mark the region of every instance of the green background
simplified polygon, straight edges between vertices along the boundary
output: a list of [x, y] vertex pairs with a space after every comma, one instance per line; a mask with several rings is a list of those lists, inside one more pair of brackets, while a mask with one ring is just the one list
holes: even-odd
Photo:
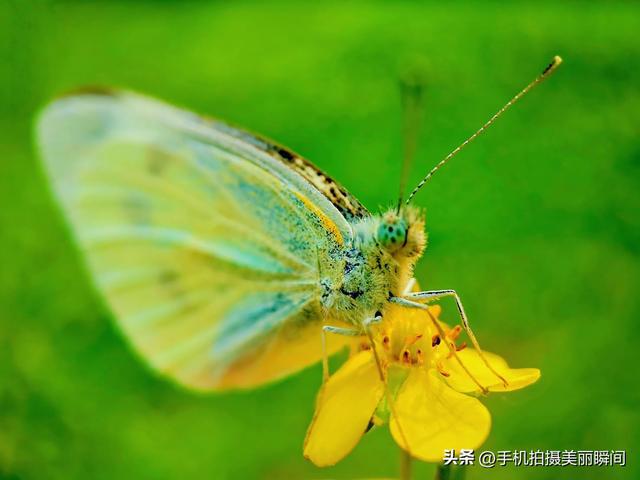
[[[402, 145], [398, 77], [403, 68], [418, 62], [427, 71], [426, 114], [410, 185], [542, 69], [555, 53], [566, 59], [560, 70], [440, 173], [416, 199], [427, 210], [430, 245], [416, 273], [424, 287], [458, 289], [484, 348], [504, 355], [513, 366], [537, 366], [544, 372], [539, 383], [525, 390], [486, 398], [495, 423], [485, 449], [628, 449], [628, 467], [470, 469], [467, 478], [640, 478], [638, 462], [640, 389], [638, 379], [640, 252], [640, 141], [640, 8], [637, 3], [417, 3], [334, 3], [311, 6], [291, 3], [123, 2], [47, 2], [3, 0], [0, 11], [0, 478], [364, 478], [396, 475], [399, 455], [386, 427], [367, 434], [349, 457], [331, 470], [319, 470], [301, 458], [302, 442], [321, 377], [318, 366], [260, 390], [212, 395], [194, 395], [154, 376], [132, 354], [90, 285], [53, 201], [33, 148], [32, 128], [35, 112], [56, 94], [86, 83], [127, 87], [248, 127], [297, 150], [339, 180], [372, 210], [393, 203], [397, 195]], [[418, 465], [416, 478], [432, 478], [433, 465]], [[444, 301], [445, 319], [455, 319], [454, 305]]]

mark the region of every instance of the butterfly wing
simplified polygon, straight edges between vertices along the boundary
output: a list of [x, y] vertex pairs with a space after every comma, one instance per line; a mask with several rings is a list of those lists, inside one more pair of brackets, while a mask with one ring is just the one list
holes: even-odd
[[250, 143], [262, 151], [283, 163], [289, 168], [295, 171], [310, 183], [330, 201], [347, 220], [353, 221], [370, 216], [370, 212], [347, 190], [312, 163], [291, 150], [268, 139], [245, 131], [216, 120], [206, 120], [211, 126], [237, 139]]
[[[39, 144], [54, 190], [96, 285], [114, 314], [119, 325], [140, 355], [155, 369], [192, 388], [205, 389], [252, 386], [286, 375], [316, 361], [320, 356], [320, 325], [323, 320], [319, 302], [319, 265], [330, 263], [345, 242], [351, 242], [351, 230], [346, 220], [326, 197], [286, 164], [246, 140], [195, 115], [137, 95], [118, 93], [82, 93], [56, 101], [43, 112], [38, 125]], [[334, 338], [330, 352], [341, 344]]]

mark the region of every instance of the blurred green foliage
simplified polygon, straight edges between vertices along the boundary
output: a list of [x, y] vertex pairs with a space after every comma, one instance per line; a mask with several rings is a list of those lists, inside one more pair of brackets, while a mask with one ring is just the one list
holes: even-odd
[[[542, 381], [527, 390], [486, 399], [495, 419], [487, 449], [628, 449], [627, 468], [574, 469], [506, 468], [469, 469], [468, 479], [640, 478], [638, 462], [640, 387], [638, 381], [640, 254], [640, 40], [640, 8], [636, 2], [508, 3], [337, 2], [324, 4], [241, 2], [67, 2], [3, 0], [0, 9], [0, 478], [357, 478], [391, 476], [397, 473], [399, 455], [385, 428], [368, 433], [352, 455], [333, 469], [319, 471], [301, 457], [301, 446], [321, 377], [319, 366], [257, 391], [210, 395], [193, 395], [153, 375], [134, 357], [93, 291], [50, 195], [33, 146], [32, 129], [35, 112], [56, 94], [83, 84], [109, 84], [134, 89], [247, 127], [293, 147], [337, 178], [373, 210], [396, 200], [402, 143], [398, 77], [406, 65], [421, 61], [428, 73], [425, 120], [410, 186], [443, 155], [468, 135], [558, 53], [566, 60], [560, 70], [437, 176], [416, 201], [428, 208], [429, 249], [416, 274], [426, 288], [457, 288], [484, 347], [503, 354], [513, 366], [540, 366]], [[431, 478], [434, 466], [418, 465], [415, 478]], [[444, 319], [455, 319], [454, 306], [446, 302]]]

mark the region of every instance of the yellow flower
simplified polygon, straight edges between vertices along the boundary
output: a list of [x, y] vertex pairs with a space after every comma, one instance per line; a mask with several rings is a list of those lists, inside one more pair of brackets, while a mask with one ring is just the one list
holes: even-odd
[[[446, 449], [478, 448], [488, 436], [492, 418], [486, 408], [474, 395], [482, 393], [481, 384], [485, 391], [509, 391], [522, 388], [535, 382], [541, 376], [538, 368], [510, 369], [504, 359], [494, 354], [483, 352], [491, 366], [507, 381], [507, 386], [485, 365], [476, 351], [456, 343], [461, 327], [451, 328], [440, 322], [446, 338], [441, 338], [425, 310], [409, 309], [395, 305], [386, 312], [384, 321], [374, 329], [374, 340], [390, 396], [393, 400], [389, 407], [373, 352], [368, 345], [362, 345], [337, 372], [326, 381], [318, 396], [316, 410], [304, 443], [304, 456], [319, 466], [330, 466], [344, 458], [356, 445], [370, 425], [389, 422], [392, 436], [400, 446], [422, 461], [440, 462]], [[437, 305], [428, 309], [434, 318], [438, 318], [441, 309]], [[457, 349], [456, 356], [451, 353], [451, 347]]]

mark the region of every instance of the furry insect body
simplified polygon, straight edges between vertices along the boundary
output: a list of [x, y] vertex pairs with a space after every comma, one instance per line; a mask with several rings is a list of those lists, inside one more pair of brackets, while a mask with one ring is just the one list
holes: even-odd
[[323, 316], [345, 322], [361, 328], [364, 319], [376, 316], [384, 311], [390, 297], [400, 295], [402, 290], [412, 276], [415, 264], [426, 248], [426, 239], [424, 214], [418, 209], [409, 205], [398, 214], [394, 208], [380, 215], [368, 216], [352, 224], [354, 235], [353, 243], [336, 253], [334, 261], [320, 269], [321, 273], [320, 285]]

